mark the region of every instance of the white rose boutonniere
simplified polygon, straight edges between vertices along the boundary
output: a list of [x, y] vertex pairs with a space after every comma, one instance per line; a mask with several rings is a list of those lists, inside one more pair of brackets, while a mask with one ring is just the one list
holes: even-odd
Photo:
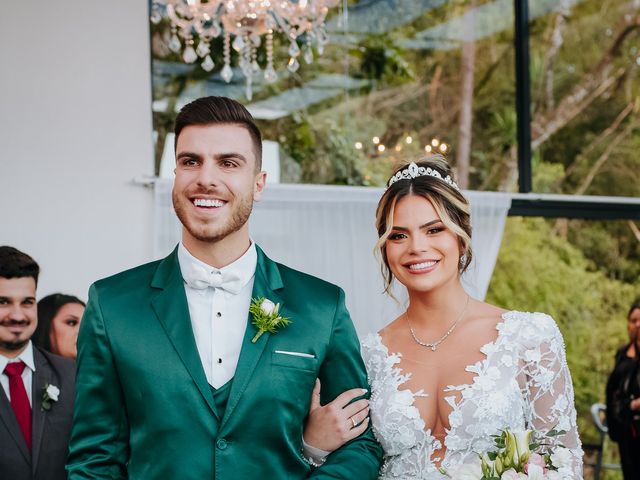
[[50, 384], [46, 384], [43, 389], [42, 406], [42, 411], [49, 411], [51, 408], [53, 402], [57, 402], [59, 398], [60, 392], [59, 388], [57, 386]]
[[285, 317], [279, 315], [280, 304], [276, 304], [270, 300], [264, 297], [252, 299], [249, 310], [253, 317], [253, 324], [258, 330], [251, 343], [255, 343], [264, 332], [276, 333], [279, 328], [289, 325], [292, 321]]

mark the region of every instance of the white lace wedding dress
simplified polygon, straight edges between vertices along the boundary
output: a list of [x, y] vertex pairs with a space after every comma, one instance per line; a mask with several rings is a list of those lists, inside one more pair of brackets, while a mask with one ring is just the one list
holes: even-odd
[[[411, 377], [396, 366], [401, 360], [399, 353], [390, 353], [378, 334], [370, 334], [363, 342], [363, 353], [371, 387], [370, 412], [374, 433], [385, 450], [385, 461], [380, 473], [380, 479], [408, 479], [432, 480], [448, 478], [439, 472], [438, 463], [448, 471], [459, 465], [473, 461], [478, 454], [493, 450], [495, 445], [491, 436], [506, 428], [517, 431], [528, 427], [545, 433], [553, 428], [568, 432], [558, 438], [572, 453], [572, 464], [565, 472], [565, 479], [582, 479], [582, 450], [577, 431], [573, 389], [566, 362], [563, 339], [553, 319], [544, 313], [506, 312], [497, 326], [498, 334], [496, 340], [483, 346], [480, 350], [486, 358], [465, 369], [475, 375], [471, 384], [446, 387], [445, 392], [453, 392], [445, 401], [453, 408], [448, 418], [450, 427], [446, 432], [444, 459], [435, 458], [434, 454], [443, 446], [432, 436], [413, 401], [419, 396], [433, 395], [435, 392], [411, 391], [402, 386]], [[459, 400], [452, 394], [459, 390]]]

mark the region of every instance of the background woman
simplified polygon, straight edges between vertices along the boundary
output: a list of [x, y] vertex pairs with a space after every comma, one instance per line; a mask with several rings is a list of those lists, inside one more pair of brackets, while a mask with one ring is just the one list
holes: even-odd
[[618, 350], [615, 357], [615, 366], [608, 380], [606, 393], [607, 401], [607, 422], [609, 434], [612, 440], [618, 442], [624, 479], [628, 480], [640, 478], [640, 458], [638, 454], [640, 450], [640, 356], [638, 351], [640, 343], [640, 296], [631, 305], [627, 318], [627, 328], [630, 342]]
[[[384, 479], [445, 479], [441, 466], [454, 478], [462, 478], [461, 470], [478, 461], [478, 455], [495, 449], [493, 436], [505, 429], [515, 430], [533, 429], [544, 435], [553, 429], [566, 431], [556, 439], [567, 447], [557, 478], [582, 479], [582, 452], [577, 432], [572, 383], [566, 363], [562, 337], [553, 319], [546, 314], [509, 311], [470, 298], [461, 285], [460, 277], [472, 260], [469, 203], [452, 179], [450, 168], [439, 155], [399, 169], [390, 180], [377, 208], [376, 222], [379, 238], [376, 248], [381, 257], [387, 292], [395, 279], [406, 287], [409, 299], [407, 310], [376, 334], [370, 335], [363, 343], [363, 353], [371, 387], [370, 415], [374, 431], [385, 451], [385, 462], [379, 476]], [[304, 434], [305, 445], [328, 452], [363, 429], [359, 423], [368, 413], [363, 403], [345, 406], [345, 396], [323, 407], [313, 400]]]
[[38, 325], [33, 337], [34, 344], [55, 354], [74, 359], [77, 355], [76, 345], [80, 322], [85, 308], [85, 303], [81, 300], [74, 296], [57, 293], [42, 298], [38, 303]]

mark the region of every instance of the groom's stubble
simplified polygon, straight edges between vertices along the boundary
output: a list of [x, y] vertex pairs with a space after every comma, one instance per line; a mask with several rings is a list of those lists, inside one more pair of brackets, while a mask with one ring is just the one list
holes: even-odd
[[[234, 197], [233, 202], [230, 202], [231, 211], [229, 217], [218, 219], [213, 219], [207, 222], [201, 221], [191, 218], [187, 211], [190, 205], [185, 204], [190, 201], [183, 197], [174, 189], [172, 193], [172, 198], [174, 209], [182, 225], [191, 236], [201, 242], [215, 243], [223, 239], [241, 229], [247, 222], [252, 212], [254, 199], [252, 189], [242, 195]], [[202, 189], [193, 193], [212, 194], [212, 192]]]

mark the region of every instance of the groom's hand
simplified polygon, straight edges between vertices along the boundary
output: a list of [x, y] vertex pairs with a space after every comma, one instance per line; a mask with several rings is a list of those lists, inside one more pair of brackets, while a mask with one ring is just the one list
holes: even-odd
[[353, 400], [366, 394], [366, 390], [358, 388], [345, 391], [328, 404], [322, 406], [320, 402], [321, 383], [318, 378], [312, 393], [309, 411], [303, 435], [304, 442], [308, 445], [329, 452], [336, 450], [344, 444], [360, 435], [367, 429], [369, 422], [369, 408], [367, 399]]

